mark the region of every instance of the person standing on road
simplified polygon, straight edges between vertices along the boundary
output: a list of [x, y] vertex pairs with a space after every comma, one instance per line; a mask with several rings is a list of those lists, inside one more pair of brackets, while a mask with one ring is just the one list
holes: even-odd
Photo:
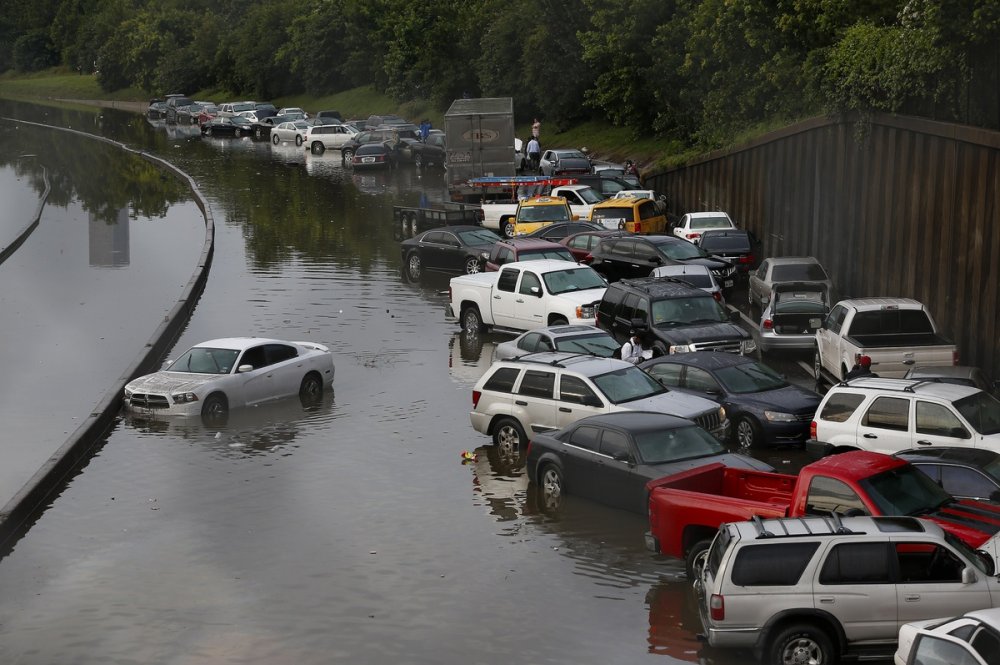
[[534, 118], [531, 130], [532, 136], [537, 141], [540, 137], [540, 128], [541, 124], [538, 118]]
[[624, 360], [633, 364], [637, 364], [643, 360], [643, 350], [640, 338], [634, 329], [629, 332], [629, 339], [625, 342], [621, 348], [621, 358]]
[[532, 172], [538, 172], [540, 159], [540, 145], [537, 137], [533, 136], [529, 142], [527, 148], [528, 157], [531, 163], [531, 168]]

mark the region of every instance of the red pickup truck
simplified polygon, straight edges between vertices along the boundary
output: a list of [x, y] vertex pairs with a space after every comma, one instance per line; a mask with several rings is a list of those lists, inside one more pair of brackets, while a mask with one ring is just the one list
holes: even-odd
[[646, 535], [646, 547], [652, 551], [685, 560], [688, 576], [692, 576], [695, 559], [708, 548], [720, 525], [727, 522], [744, 521], [756, 515], [763, 517], [792, 517], [837, 513], [842, 516], [857, 515], [905, 515], [930, 519], [976, 549], [1000, 530], [1000, 505], [978, 501], [955, 499], [920, 471], [903, 459], [867, 451], [853, 451], [821, 459], [802, 468], [798, 476], [729, 467], [714, 463], [647, 482], [650, 530]]

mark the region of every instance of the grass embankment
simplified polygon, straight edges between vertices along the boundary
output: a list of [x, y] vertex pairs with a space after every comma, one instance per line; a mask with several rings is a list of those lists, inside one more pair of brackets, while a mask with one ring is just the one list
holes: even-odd
[[[635, 160], [647, 173], [681, 163], [699, 155], [702, 151], [686, 149], [677, 141], [654, 137], [637, 138], [627, 129], [596, 121], [585, 122], [563, 132], [552, 132], [543, 119], [541, 138], [543, 147], [587, 148], [593, 157], [612, 161]], [[133, 88], [108, 93], [101, 90], [94, 75], [82, 75], [61, 70], [51, 70], [29, 75], [15, 75], [8, 73], [0, 76], [0, 97], [30, 101], [39, 101], [77, 108], [92, 108], [81, 104], [58, 100], [90, 100], [146, 103], [155, 95]], [[346, 118], [364, 118], [376, 113], [394, 113], [418, 123], [425, 117], [436, 127], [443, 127], [443, 112], [432, 108], [425, 99], [399, 103], [367, 86], [334, 94], [322, 96], [296, 95], [272, 100], [276, 106], [301, 107], [312, 113], [322, 110], [338, 110]], [[192, 94], [192, 98], [222, 101], [243, 98], [222, 90], [202, 90]], [[740, 136], [733, 146], [787, 123], [771, 123], [766, 127], [755, 128]], [[530, 123], [516, 127], [517, 137], [530, 137]]]

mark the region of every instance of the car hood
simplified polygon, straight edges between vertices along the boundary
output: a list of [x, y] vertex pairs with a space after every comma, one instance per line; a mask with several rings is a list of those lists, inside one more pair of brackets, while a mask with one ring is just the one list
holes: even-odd
[[636, 410], [657, 412], [684, 418], [692, 418], [719, 408], [718, 404], [706, 398], [674, 390], [670, 390], [666, 392], [645, 398], [621, 403], [615, 406], [620, 410]]
[[672, 327], [668, 325], [661, 324], [654, 326], [655, 333], [660, 337], [668, 340], [673, 344], [693, 344], [705, 342], [716, 342], [726, 340], [742, 340], [750, 338], [749, 334], [736, 324], [719, 322], [714, 324], [701, 324]]
[[795, 385], [789, 385], [778, 389], [749, 394], [736, 394], [730, 396], [733, 402], [763, 410], [769, 410], [795, 414], [815, 413], [822, 399], [819, 395]]
[[554, 296], [574, 304], [583, 305], [591, 304], [602, 300], [606, 287], [595, 288], [577, 291], [572, 291], [559, 294]]
[[164, 393], [191, 392], [195, 391], [200, 387], [222, 375], [212, 374], [195, 374], [183, 372], [171, 372], [163, 371], [137, 378], [126, 385], [126, 389], [135, 392]]

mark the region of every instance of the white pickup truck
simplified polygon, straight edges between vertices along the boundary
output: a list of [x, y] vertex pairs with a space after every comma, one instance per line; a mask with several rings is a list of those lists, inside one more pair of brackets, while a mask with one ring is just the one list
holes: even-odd
[[594, 325], [597, 308], [604, 294], [607, 284], [598, 272], [589, 267], [566, 261], [546, 259], [505, 264], [499, 271], [458, 276], [450, 280], [450, 302], [446, 314], [446, 320], [459, 322], [465, 331], [483, 331], [493, 328], [522, 331], [558, 324], [585, 324]]
[[[592, 206], [604, 198], [589, 186], [576, 184], [552, 187], [549, 195], [555, 197], [565, 197], [570, 206], [571, 212], [582, 220], [590, 220]], [[482, 203], [483, 217], [482, 226], [495, 230], [503, 236], [508, 238], [513, 237], [515, 220], [517, 214], [518, 202], [498, 202], [494, 201]]]
[[831, 309], [822, 326], [816, 333], [816, 349], [814, 371], [817, 382], [828, 381], [836, 383], [841, 381], [860, 356], [865, 355], [871, 358], [871, 371], [885, 378], [900, 378], [914, 365], [940, 366], [957, 364], [958, 356], [957, 347], [939, 334], [936, 324], [922, 303], [908, 298], [866, 298], [840, 301]]

